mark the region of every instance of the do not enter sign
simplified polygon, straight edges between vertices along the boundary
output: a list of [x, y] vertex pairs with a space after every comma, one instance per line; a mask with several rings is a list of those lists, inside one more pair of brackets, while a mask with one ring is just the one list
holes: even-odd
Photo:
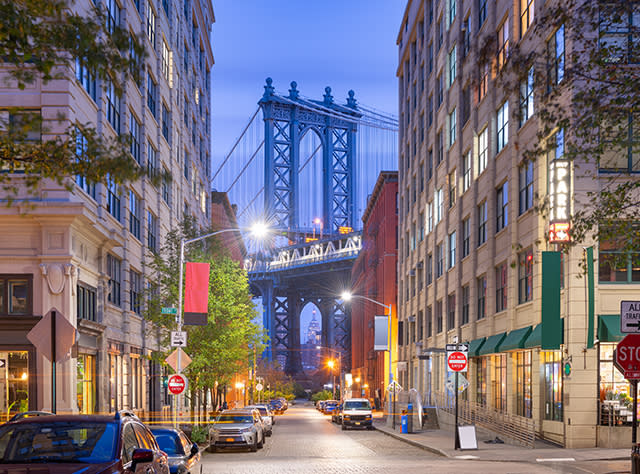
[[168, 377], [168, 389], [171, 394], [175, 395], [179, 395], [183, 393], [186, 389], [187, 385], [187, 381], [186, 377], [180, 374], [174, 374]]
[[466, 372], [467, 370], [468, 361], [466, 353], [465, 353], [458, 351], [448, 353], [447, 359], [447, 364], [450, 371], [457, 372]]

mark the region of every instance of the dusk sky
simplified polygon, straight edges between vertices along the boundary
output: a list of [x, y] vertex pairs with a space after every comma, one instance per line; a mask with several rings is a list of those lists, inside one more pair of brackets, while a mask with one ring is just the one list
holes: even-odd
[[291, 81], [296, 81], [301, 95], [321, 100], [325, 86], [330, 86], [336, 102], [344, 103], [350, 88], [355, 91], [357, 100], [365, 105], [395, 115], [397, 110], [397, 84], [395, 76], [397, 65], [397, 52], [396, 39], [406, 2], [402, 0], [306, 0], [302, 2], [287, 0], [213, 0], [216, 21], [213, 25], [212, 41], [215, 63], [212, 74], [213, 170], [217, 169], [217, 163], [227, 153], [253, 113], [264, 90], [265, 78], [272, 76], [277, 93], [287, 94]]

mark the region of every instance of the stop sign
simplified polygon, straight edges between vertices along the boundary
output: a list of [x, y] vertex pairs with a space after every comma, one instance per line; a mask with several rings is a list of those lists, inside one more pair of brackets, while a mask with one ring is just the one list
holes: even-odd
[[449, 353], [447, 359], [447, 363], [449, 370], [456, 372], [466, 371], [468, 361], [465, 353], [458, 351], [453, 352]]
[[625, 379], [640, 379], [640, 334], [627, 334], [618, 344], [614, 354], [614, 364], [624, 375]]
[[185, 390], [187, 386], [187, 381], [186, 377], [180, 374], [174, 374], [168, 377], [168, 389], [171, 394], [176, 395], [182, 394]]

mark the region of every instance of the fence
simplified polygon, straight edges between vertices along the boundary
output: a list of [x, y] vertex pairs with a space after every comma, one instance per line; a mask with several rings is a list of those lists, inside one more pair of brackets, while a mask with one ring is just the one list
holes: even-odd
[[[458, 413], [459, 421], [468, 424], [473, 424], [509, 439], [518, 444], [532, 448], [534, 447], [536, 429], [534, 420], [526, 417], [505, 413], [483, 406], [470, 401], [458, 399]], [[434, 397], [438, 409], [455, 416], [455, 397], [441, 392], [437, 392]]]

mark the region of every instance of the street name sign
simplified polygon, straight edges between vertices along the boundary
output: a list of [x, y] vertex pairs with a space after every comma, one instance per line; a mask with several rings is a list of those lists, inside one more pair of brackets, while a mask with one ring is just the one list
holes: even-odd
[[161, 314], [164, 314], [177, 315], [177, 308], [171, 307], [162, 307], [161, 310]]
[[640, 334], [627, 334], [618, 344], [614, 352], [614, 364], [627, 380], [636, 380], [640, 379]]
[[186, 389], [187, 385], [187, 379], [184, 375], [180, 374], [174, 374], [168, 377], [168, 384], [167, 386], [170, 393], [174, 395], [179, 395], [183, 393]]
[[621, 332], [626, 333], [640, 333], [640, 301], [621, 301], [620, 318], [621, 328]]
[[171, 334], [171, 346], [174, 347], [186, 347], [187, 343], [187, 333], [184, 331], [172, 331]]

